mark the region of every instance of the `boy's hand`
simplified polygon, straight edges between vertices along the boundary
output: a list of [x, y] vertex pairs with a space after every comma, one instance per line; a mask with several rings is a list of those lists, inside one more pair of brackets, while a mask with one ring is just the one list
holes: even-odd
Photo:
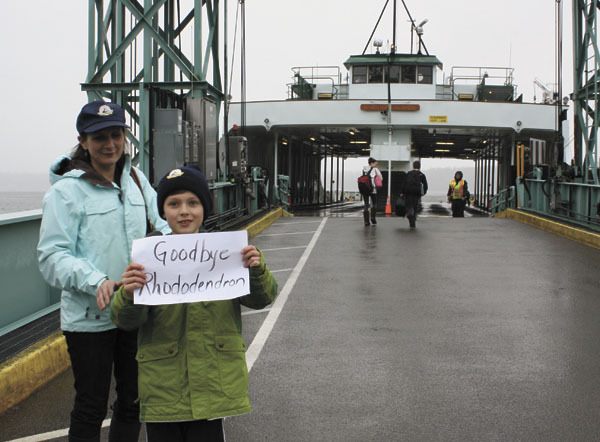
[[98, 308], [102, 311], [110, 304], [110, 301], [114, 291], [118, 284], [117, 282], [112, 280], [106, 279], [102, 283], [98, 288], [96, 292], [96, 299]]
[[127, 266], [122, 276], [121, 282], [124, 287], [126, 293], [129, 297], [133, 297], [134, 290], [140, 288], [144, 286], [146, 282], [146, 277], [142, 264], [132, 263]]
[[243, 255], [243, 259], [244, 267], [248, 268], [252, 267], [256, 267], [260, 265], [260, 261], [261, 253], [257, 250], [255, 246], [249, 245], [242, 249], [241, 254]]

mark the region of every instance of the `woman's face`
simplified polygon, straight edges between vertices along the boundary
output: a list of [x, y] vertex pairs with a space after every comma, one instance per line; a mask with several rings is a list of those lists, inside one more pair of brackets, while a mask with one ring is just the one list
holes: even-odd
[[165, 199], [163, 208], [165, 218], [169, 226], [175, 234], [198, 233], [204, 218], [204, 210], [201, 202], [197, 195], [189, 191], [170, 195]]
[[100, 131], [88, 134], [83, 134], [79, 136], [79, 141], [82, 148], [88, 152], [90, 157], [92, 167], [98, 171], [114, 169], [115, 165], [124, 153], [125, 139], [125, 132], [123, 128], [119, 127], [111, 127]]

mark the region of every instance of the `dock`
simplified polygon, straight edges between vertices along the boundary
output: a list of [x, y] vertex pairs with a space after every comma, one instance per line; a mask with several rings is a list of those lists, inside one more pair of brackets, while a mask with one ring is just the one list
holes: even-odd
[[[600, 250], [511, 219], [474, 216], [454, 219], [428, 205], [412, 231], [403, 217], [380, 217], [376, 226], [364, 227], [360, 211], [323, 211], [304, 216], [280, 217], [250, 241], [264, 252], [268, 264], [279, 283], [280, 293], [276, 303], [264, 311], [245, 311], [243, 316], [253, 413], [225, 420], [227, 441], [438, 441], [597, 440], [600, 434], [600, 377], [597, 370], [600, 365], [600, 300], [597, 271]], [[0, 440], [65, 440], [73, 391], [69, 369], [25, 401], [0, 416]]]

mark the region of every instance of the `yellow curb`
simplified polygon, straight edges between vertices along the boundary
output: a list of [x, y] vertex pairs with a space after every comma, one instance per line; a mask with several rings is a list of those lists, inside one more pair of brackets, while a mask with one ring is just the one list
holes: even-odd
[[260, 233], [268, 227], [279, 218], [285, 216], [291, 216], [290, 214], [281, 208], [278, 208], [273, 210], [263, 217], [247, 226], [246, 229], [250, 237], [254, 237]]
[[[0, 365], [0, 414], [27, 398], [36, 390], [60, 374], [70, 366], [70, 361], [65, 340], [62, 332], [58, 332], [32, 345], [19, 354]], [[258, 220], [250, 224], [246, 229], [251, 237], [255, 236], [272, 224], [275, 220], [283, 216], [294, 216], [281, 208], [277, 208]]]
[[60, 374], [70, 366], [70, 362], [65, 339], [61, 332], [58, 332], [34, 344], [19, 354], [0, 365], [0, 410], [0, 414], [28, 397], [36, 390]]
[[542, 230], [562, 236], [571, 240], [579, 242], [588, 246], [600, 249], [600, 235], [583, 229], [571, 226], [525, 212], [513, 209], [508, 209], [495, 215], [497, 218], [507, 218], [531, 225]]

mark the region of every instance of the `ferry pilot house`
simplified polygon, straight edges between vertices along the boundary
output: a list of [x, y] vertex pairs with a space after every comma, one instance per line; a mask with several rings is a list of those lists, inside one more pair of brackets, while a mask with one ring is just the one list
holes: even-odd
[[[389, 66], [389, 83], [419, 84], [433, 84], [433, 66], [429, 65], [401, 65], [393, 64]], [[387, 64], [376, 64], [372, 65], [355, 65], [352, 69], [353, 74], [352, 79], [352, 84], [379, 83], [388, 83], [388, 68]]]

